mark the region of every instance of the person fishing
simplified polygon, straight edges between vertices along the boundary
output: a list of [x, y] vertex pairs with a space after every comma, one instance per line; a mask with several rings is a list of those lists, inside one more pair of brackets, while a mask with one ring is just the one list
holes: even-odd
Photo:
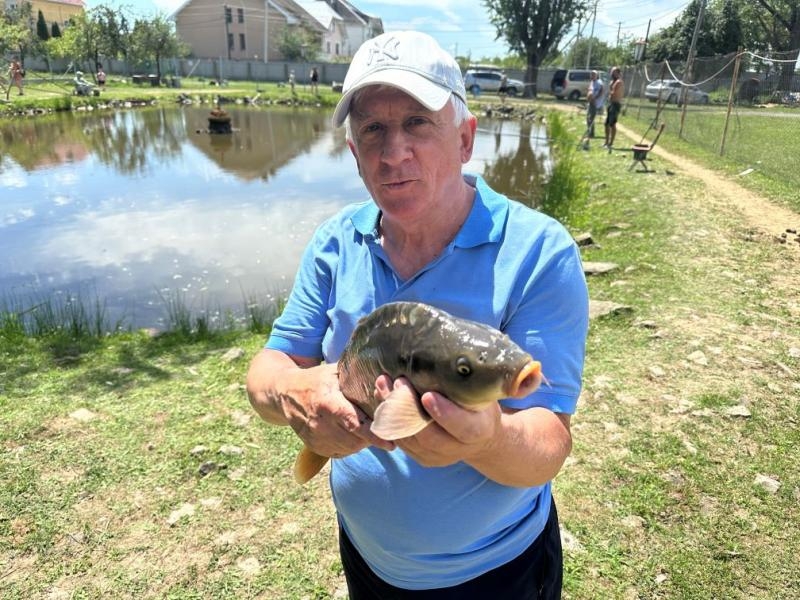
[[[350, 599], [431, 598], [559, 598], [562, 584], [562, 552], [551, 482], [572, 449], [570, 422], [580, 393], [588, 320], [588, 296], [577, 244], [556, 220], [495, 192], [482, 177], [461, 171], [473, 154], [477, 122], [466, 106], [466, 92], [458, 63], [427, 34], [405, 31], [383, 34], [362, 44], [351, 61], [333, 117], [335, 127], [345, 126], [347, 142], [370, 198], [347, 206], [319, 226], [303, 254], [292, 291], [264, 346], [252, 361], [246, 378], [251, 406], [266, 423], [291, 427], [313, 454], [332, 458], [329, 481], [339, 526], [339, 550]], [[393, 301], [422, 302], [502, 331], [540, 363], [547, 383], [520, 397], [502, 399], [479, 410], [467, 410], [438, 392], [427, 391], [419, 397], [430, 424], [409, 437], [388, 441], [374, 434], [369, 416], [343, 395], [336, 365], [360, 318]], [[409, 389], [408, 379], [378, 376], [372, 393], [381, 398]], [[426, 336], [425, 318], [412, 319], [419, 338]]]
[[595, 138], [595, 120], [597, 115], [602, 113], [603, 108], [605, 101], [605, 96], [603, 83], [599, 78], [598, 71], [592, 70], [590, 74], [590, 81], [587, 90], [587, 112], [586, 117], [587, 127], [586, 138]]
[[616, 66], [611, 69], [611, 81], [608, 94], [608, 105], [605, 124], [605, 142], [603, 146], [611, 152], [616, 137], [617, 125], [618, 119], [622, 109], [622, 101], [624, 97], [624, 82], [621, 75], [621, 69]]

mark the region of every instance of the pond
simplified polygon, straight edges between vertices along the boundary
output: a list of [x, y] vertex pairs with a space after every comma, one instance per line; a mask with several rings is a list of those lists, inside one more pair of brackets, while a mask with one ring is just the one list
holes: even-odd
[[[247, 302], [275, 300], [287, 296], [303, 248], [319, 223], [345, 204], [368, 197], [344, 140], [343, 130], [333, 130], [327, 110], [229, 108], [235, 133], [228, 135], [205, 134], [209, 109], [191, 106], [106, 112], [74, 113], [20, 120], [0, 125], [0, 309], [30, 307], [49, 298], [76, 298], [104, 303], [108, 321], [130, 327], [166, 327], [170, 305], [177, 300], [192, 312], [242, 320]], [[547, 163], [546, 128], [537, 122], [481, 119], [473, 159], [464, 170], [484, 175], [495, 188], [521, 201], [531, 202]]]

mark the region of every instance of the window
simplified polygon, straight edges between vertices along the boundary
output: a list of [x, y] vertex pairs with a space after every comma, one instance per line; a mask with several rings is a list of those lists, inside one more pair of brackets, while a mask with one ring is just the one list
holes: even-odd
[[232, 10], [231, 8], [226, 6], [224, 10], [225, 10], [225, 22], [228, 23], [232, 23]]
[[339, 55], [339, 43], [336, 43], [335, 48], [335, 54], [338, 55]]
[[327, 54], [330, 54], [331, 52], [331, 44], [328, 40], [326, 48]]
[[234, 48], [234, 37], [233, 33], [228, 33], [228, 49], [231, 50]]
[[238, 23], [244, 23], [244, 10], [243, 8], [239, 8], [238, 7], [237, 12]]
[[246, 43], [245, 36], [244, 32], [239, 34], [239, 38], [240, 50], [242, 51], [246, 50]]

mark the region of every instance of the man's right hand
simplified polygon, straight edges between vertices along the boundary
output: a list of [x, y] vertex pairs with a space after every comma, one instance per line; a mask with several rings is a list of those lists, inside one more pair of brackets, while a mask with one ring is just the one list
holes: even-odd
[[265, 349], [253, 359], [247, 378], [247, 388], [251, 403], [262, 419], [274, 424], [289, 425], [312, 451], [322, 456], [341, 457], [357, 452], [371, 444], [386, 450], [393, 450], [395, 445], [378, 437], [370, 431], [371, 419], [360, 409], [344, 397], [339, 388], [337, 364], [320, 364], [314, 360], [302, 357], [292, 356], [273, 350]]

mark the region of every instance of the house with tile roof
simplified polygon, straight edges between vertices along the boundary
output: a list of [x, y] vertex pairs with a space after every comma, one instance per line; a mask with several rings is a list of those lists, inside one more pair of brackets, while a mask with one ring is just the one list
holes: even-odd
[[26, 4], [31, 5], [31, 14], [35, 20], [38, 16], [38, 12], [41, 11], [49, 27], [52, 28], [53, 23], [58, 23], [60, 30], [64, 28], [72, 16], [84, 12], [85, 8], [85, 4], [84, 0], [5, 0], [5, 4], [6, 8], [13, 8]]
[[287, 28], [305, 30], [321, 41], [316, 53], [318, 59], [332, 61], [350, 58], [362, 42], [383, 32], [382, 19], [365, 14], [344, 0], [238, 0], [234, 3], [220, 4], [212, 0], [187, 0], [172, 14], [179, 37], [190, 47], [192, 56], [196, 58], [226, 58], [234, 60], [280, 61], [285, 59], [279, 48], [279, 42]]

